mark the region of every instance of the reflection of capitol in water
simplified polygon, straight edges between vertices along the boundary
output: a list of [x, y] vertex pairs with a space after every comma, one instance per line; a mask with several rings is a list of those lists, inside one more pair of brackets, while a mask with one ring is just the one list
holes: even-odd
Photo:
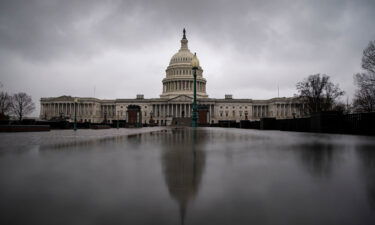
[[164, 148], [162, 154], [163, 171], [168, 189], [171, 196], [173, 198], [178, 202], [179, 206], [181, 223], [183, 224], [189, 203], [195, 198], [198, 192], [205, 164], [205, 153], [202, 149], [203, 140], [204, 140], [203, 134], [199, 133], [199, 130], [187, 129], [182, 130], [175, 130], [171, 133], [163, 137], [163, 142], [162, 144]]

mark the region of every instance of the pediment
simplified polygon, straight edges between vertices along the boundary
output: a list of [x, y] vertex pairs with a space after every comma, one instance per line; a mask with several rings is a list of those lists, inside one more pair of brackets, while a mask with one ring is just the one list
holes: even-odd
[[58, 101], [73, 101], [74, 100], [73, 97], [69, 96], [59, 96], [61, 97], [57, 97], [53, 100]]
[[168, 100], [168, 102], [192, 102], [192, 100], [193, 98], [186, 95], [181, 95], [177, 96]]

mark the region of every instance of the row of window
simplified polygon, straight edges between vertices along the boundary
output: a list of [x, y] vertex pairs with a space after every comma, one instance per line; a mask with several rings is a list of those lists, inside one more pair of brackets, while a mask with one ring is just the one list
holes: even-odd
[[[243, 113], [243, 111], [239, 111], [239, 116], [242, 117], [243, 115], [247, 117], [248, 115], [248, 111], [244, 111]], [[229, 115], [229, 111], [224, 111], [226, 112], [220, 111], [219, 113], [221, 118], [222, 116], [223, 118], [223, 113], [225, 113], [225, 117], [228, 117]], [[232, 112], [232, 117], [235, 117], [236, 116], [236, 112], [234, 109]]]
[[172, 59], [172, 62], [177, 62], [186, 61], [190, 61], [193, 59], [189, 57], [183, 57], [181, 58], [176, 58]]
[[[125, 116], [126, 115], [126, 111], [120, 110], [121, 111], [117, 111], [117, 115], [121, 116]], [[144, 111], [144, 116], [147, 116], [147, 111]]]
[[168, 74], [169, 75], [190, 75], [194, 74], [191, 72], [193, 71], [188, 69], [184, 70], [177, 70], [173, 69], [169, 71]]
[[[229, 106], [225, 106], [225, 109], [229, 109]], [[238, 106], [240, 110], [241, 108], [242, 110], [242, 106]], [[223, 106], [220, 106], [220, 109], [223, 109]], [[235, 106], [232, 106], [233, 109], [235, 109]], [[247, 109], [247, 106], [243, 107], [246, 109]]]

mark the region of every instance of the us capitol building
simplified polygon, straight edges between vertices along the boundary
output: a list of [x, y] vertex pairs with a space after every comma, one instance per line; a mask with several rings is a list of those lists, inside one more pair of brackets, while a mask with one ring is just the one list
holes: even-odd
[[[166, 75], [162, 82], [162, 93], [159, 98], [154, 98], [146, 99], [143, 95], [139, 94], [134, 98], [107, 100], [88, 97], [76, 97], [66, 96], [41, 98], [41, 102], [40, 119], [49, 120], [60, 117], [66, 118], [72, 122], [76, 113], [77, 121], [82, 122], [100, 123], [105, 122], [109, 123], [119, 120], [130, 122], [136, 120], [144, 124], [170, 125], [176, 121], [181, 120], [190, 120], [192, 113], [193, 91], [193, 73], [191, 65], [191, 61], [194, 55], [190, 51], [188, 47], [188, 41], [184, 30], [181, 42], [181, 47], [177, 53], [173, 55], [166, 70]], [[302, 117], [302, 107], [297, 98], [274, 98], [266, 100], [240, 99], [234, 99], [231, 94], [226, 94], [224, 99], [209, 98], [206, 89], [207, 80], [203, 76], [203, 70], [200, 66], [197, 71], [197, 87], [198, 119], [199, 124], [213, 124], [224, 121], [258, 120], [264, 117], [273, 117], [279, 119], [298, 117]]]

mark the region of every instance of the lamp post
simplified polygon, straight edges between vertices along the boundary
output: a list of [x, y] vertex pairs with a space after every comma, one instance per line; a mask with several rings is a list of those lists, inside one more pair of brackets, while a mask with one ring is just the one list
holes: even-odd
[[79, 101], [78, 100], [76, 97], [74, 100], [74, 131], [78, 130], [77, 129], [77, 104], [75, 104]]
[[197, 127], [198, 125], [198, 114], [197, 110], [196, 93], [196, 75], [197, 77], [196, 71], [198, 70], [199, 66], [199, 61], [195, 53], [193, 58], [191, 62], [192, 70], [193, 70], [194, 84], [193, 100], [192, 115], [192, 127]]
[[119, 115], [117, 113], [117, 129], [119, 129]]

